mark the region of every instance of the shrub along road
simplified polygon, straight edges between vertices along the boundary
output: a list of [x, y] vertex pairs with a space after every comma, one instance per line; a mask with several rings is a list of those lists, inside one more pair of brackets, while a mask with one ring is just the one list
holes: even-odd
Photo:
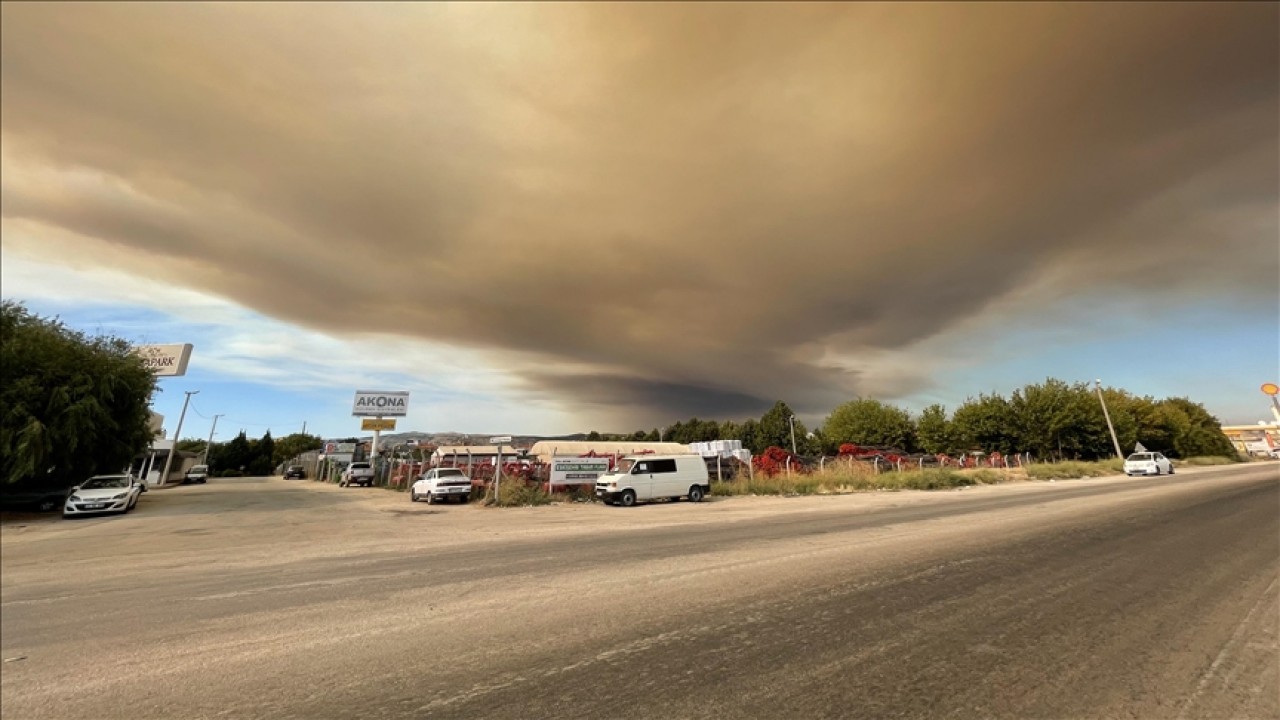
[[0, 713], [4, 718], [795, 717], [1276, 717], [1280, 710], [1277, 577], [1280, 558], [1280, 464], [1185, 471], [1173, 477], [1014, 484], [940, 492], [872, 493], [837, 497], [751, 498], [620, 508], [584, 504], [509, 510], [411, 504], [402, 494], [275, 479], [211, 480], [211, 484], [148, 493], [134, 515], [100, 520], [9, 524], [2, 528], [0, 600]]

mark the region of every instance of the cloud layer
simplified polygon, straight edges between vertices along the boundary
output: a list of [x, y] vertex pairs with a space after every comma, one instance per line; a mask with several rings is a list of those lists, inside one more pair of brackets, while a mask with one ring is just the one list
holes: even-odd
[[[690, 414], [737, 418], [784, 398], [802, 410], [823, 411], [854, 393], [894, 398], [928, 387], [941, 361], [920, 351], [984, 314], [1021, 322], [1073, 300], [1106, 295], [1121, 312], [1132, 303], [1224, 302], [1275, 316], [1277, 280], [1278, 100], [1277, 6], [1265, 4], [785, 5], [629, 5], [451, 4], [3, 5], [3, 211], [6, 244], [15, 230], [81, 262], [129, 270], [140, 265], [280, 319], [326, 332], [399, 334], [481, 351], [522, 378], [526, 392], [612, 419], [645, 424]], [[982, 352], [958, 338], [946, 343], [951, 356]]]

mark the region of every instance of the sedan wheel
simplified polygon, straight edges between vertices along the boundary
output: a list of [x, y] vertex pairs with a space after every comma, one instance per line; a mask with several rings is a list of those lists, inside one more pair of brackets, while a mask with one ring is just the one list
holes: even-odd
[[411, 490], [410, 497], [411, 502], [415, 502], [414, 503], [418, 502], [419, 498], [416, 492], [416, 491]]

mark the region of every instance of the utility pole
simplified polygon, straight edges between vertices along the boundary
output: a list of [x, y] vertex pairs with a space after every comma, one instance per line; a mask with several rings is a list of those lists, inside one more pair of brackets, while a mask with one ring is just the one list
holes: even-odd
[[166, 459], [160, 480], [160, 485], [165, 485], [167, 481], [172, 464], [173, 458], [177, 451], [177, 444], [180, 438], [180, 433], [185, 415], [191, 396], [200, 392], [198, 391], [185, 391], [185, 396], [184, 403], [172, 442], [172, 445]]
[[794, 415], [790, 415], [789, 418], [791, 442], [792, 446], [792, 454], [794, 455], [798, 454], [797, 449], [795, 435], [794, 423], [795, 417]]
[[1100, 379], [1095, 379], [1095, 385], [1113, 443], [1117, 458], [1123, 460], [1124, 456], [1121, 448], [1103, 396]]
[[306, 431], [307, 421], [304, 420], [304, 422], [302, 426], [302, 430], [301, 434], [306, 435]]
[[213, 418], [213, 423], [211, 429], [204, 451], [202, 455], [201, 464], [206, 465], [208, 464], [207, 460], [216, 428], [217, 422], [220, 417], [224, 416], [224, 414], [216, 414]]

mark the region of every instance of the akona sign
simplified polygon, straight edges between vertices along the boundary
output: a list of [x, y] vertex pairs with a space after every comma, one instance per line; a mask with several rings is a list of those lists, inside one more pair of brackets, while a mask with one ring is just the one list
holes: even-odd
[[353, 416], [405, 416], [407, 412], [409, 392], [405, 391], [356, 391], [353, 407]]

